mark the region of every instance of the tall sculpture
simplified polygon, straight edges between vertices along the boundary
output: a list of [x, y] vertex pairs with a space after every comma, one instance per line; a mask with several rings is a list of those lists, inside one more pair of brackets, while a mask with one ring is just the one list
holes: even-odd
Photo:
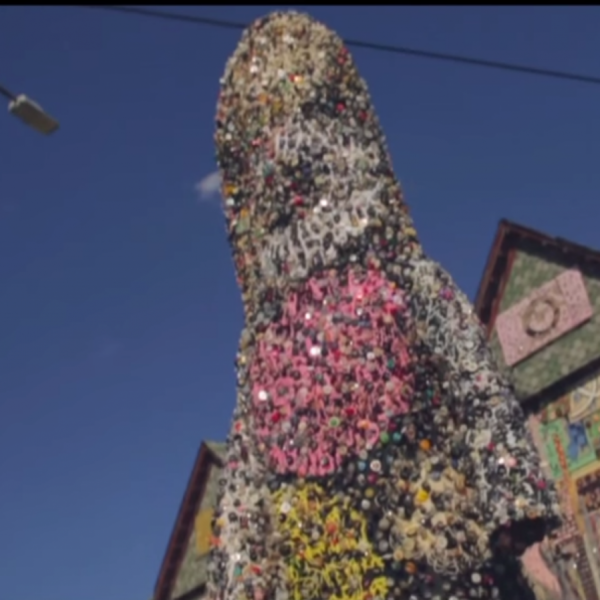
[[246, 318], [237, 359], [238, 394], [214, 531], [209, 594], [215, 600], [391, 600], [530, 597], [515, 557], [557, 526], [559, 509], [554, 490], [544, 478], [519, 405], [494, 365], [480, 325], [468, 301], [447, 273], [424, 254], [402, 195], [369, 94], [341, 38], [310, 17], [292, 12], [272, 14], [248, 27], [226, 68], [218, 104], [216, 143], [230, 240]]

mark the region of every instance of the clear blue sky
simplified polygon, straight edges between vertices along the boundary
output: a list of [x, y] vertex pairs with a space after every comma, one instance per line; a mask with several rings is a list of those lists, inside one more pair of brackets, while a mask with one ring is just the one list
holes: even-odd
[[[200, 440], [225, 437], [234, 401], [233, 360], [242, 323], [241, 306], [217, 197], [199, 200], [194, 185], [215, 169], [212, 136], [218, 80], [240, 33], [74, 8], [0, 8], [0, 83], [34, 98], [61, 120], [62, 129], [45, 139], [6, 114], [0, 115], [0, 582], [3, 598], [18, 600], [148, 600]], [[504, 217], [589, 245], [600, 246], [600, 87], [357, 50], [353, 52], [370, 88], [426, 250], [452, 273], [473, 298], [498, 219]], [[317, 7], [308, 10], [345, 36], [600, 75], [600, 8]], [[180, 10], [199, 15], [247, 21], [270, 11], [266, 8], [190, 7]]]

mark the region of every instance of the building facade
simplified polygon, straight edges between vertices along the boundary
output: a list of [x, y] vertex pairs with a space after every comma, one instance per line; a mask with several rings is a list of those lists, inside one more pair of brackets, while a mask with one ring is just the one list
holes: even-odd
[[[499, 227], [487, 264], [476, 302], [476, 309], [487, 330], [496, 359], [511, 379], [525, 410], [531, 433], [539, 448], [545, 468], [560, 490], [565, 525], [554, 539], [544, 544], [543, 549], [560, 581], [564, 600], [599, 600], [600, 576], [600, 252], [511, 223], [503, 221]], [[548, 596], [542, 585], [538, 591], [540, 600]], [[535, 559], [530, 566], [530, 575], [535, 579]]]
[[[548, 474], [556, 483], [561, 495], [565, 525], [554, 539], [533, 550], [524, 559], [525, 569], [540, 600], [600, 600], [600, 252], [502, 220], [487, 262], [476, 301], [476, 310], [487, 331], [498, 362], [512, 381], [523, 405], [533, 438], [538, 446]], [[198, 600], [204, 594], [213, 509], [216, 505], [220, 472], [223, 466], [224, 444], [202, 442], [161, 567], [152, 600]], [[545, 574], [549, 571], [540, 567], [541, 560], [557, 575], [555, 583]], [[555, 590], [557, 581], [562, 591]]]

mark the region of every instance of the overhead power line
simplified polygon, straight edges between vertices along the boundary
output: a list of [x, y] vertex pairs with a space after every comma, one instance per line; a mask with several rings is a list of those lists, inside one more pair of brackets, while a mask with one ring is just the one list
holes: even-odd
[[[600, 77], [592, 76], [571, 72], [541, 68], [446, 53], [425, 50], [353, 39], [344, 39], [346, 45], [353, 47], [448, 62], [540, 76], [550, 78], [600, 85]], [[135, 7], [103, 5], [75, 5], [81, 8], [96, 9], [158, 19], [183, 22], [196, 25], [217, 27], [229, 29], [242, 30], [246, 28], [248, 24], [234, 21], [202, 17]]]

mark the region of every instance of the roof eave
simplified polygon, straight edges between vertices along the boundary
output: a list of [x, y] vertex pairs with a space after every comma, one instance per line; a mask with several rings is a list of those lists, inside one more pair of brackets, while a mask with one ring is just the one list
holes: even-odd
[[222, 459], [207, 443], [202, 442], [195, 460], [193, 469], [187, 484], [178, 512], [176, 519], [155, 585], [154, 600], [168, 600], [176, 577], [188, 544], [195, 517], [197, 507], [202, 498], [210, 472], [210, 465], [222, 466]]
[[510, 251], [515, 249], [518, 241], [523, 240], [528, 240], [543, 248], [551, 247], [571, 257], [581, 264], [588, 262], [600, 264], [600, 252], [596, 250], [569, 241], [559, 237], [553, 237], [525, 226], [503, 219], [499, 223], [495, 238], [489, 253], [484, 271], [476, 297], [475, 304], [476, 313], [484, 325], [489, 328], [493, 326], [494, 314], [493, 306], [504, 281], [509, 274], [512, 261], [508, 260]]

